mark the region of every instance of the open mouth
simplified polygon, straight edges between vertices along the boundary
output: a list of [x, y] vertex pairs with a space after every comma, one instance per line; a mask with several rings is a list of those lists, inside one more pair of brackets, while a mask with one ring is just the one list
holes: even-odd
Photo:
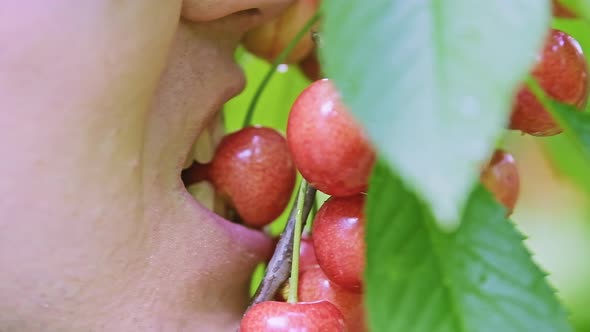
[[[205, 228], [212, 230], [206, 232], [214, 240], [210, 243], [200, 242], [194, 247], [214, 246], [232, 253], [240, 253], [239, 259], [244, 261], [263, 260], [272, 254], [272, 240], [264, 232], [236, 223], [237, 217], [208, 181], [184, 184], [180, 181], [182, 169], [190, 168], [192, 163], [197, 162], [202, 164], [209, 163], [213, 158], [215, 151], [225, 134], [222, 110], [223, 105], [242, 91], [246, 83], [242, 68], [234, 61], [233, 54], [238, 42], [216, 30], [211, 30], [209, 36], [205, 38], [204, 26], [194, 25], [184, 22], [178, 32], [169, 59], [170, 64], [163, 75], [160, 84], [164, 88], [156, 100], [155, 108], [162, 111], [155, 126], [165, 126], [165, 134], [173, 137], [166, 148], [174, 168], [168, 174], [171, 188], [176, 194], [181, 196], [180, 207], [187, 210], [186, 218], [192, 226], [199, 227], [203, 234]], [[218, 35], [228, 40], [220, 46], [208, 39]], [[205, 62], [209, 63], [206, 69], [202, 67]]]
[[218, 193], [212, 183], [206, 179], [206, 176], [198, 176], [195, 180], [195, 174], [212, 161], [217, 147], [225, 135], [223, 114], [220, 110], [212, 118], [210, 122], [200, 133], [189, 152], [183, 166], [182, 177], [186, 190], [191, 196], [197, 208], [207, 210], [210, 217], [227, 232], [238, 244], [242, 244], [262, 260], [270, 258], [272, 251], [272, 238], [262, 230], [250, 228], [242, 224], [239, 216], [227, 199]]
[[205, 165], [211, 162], [214, 156], [215, 150], [225, 133], [222, 116], [222, 112], [218, 112], [207, 127], [203, 129], [199, 136], [191, 148], [183, 166], [183, 172], [182, 177], [185, 187], [195, 200], [196, 200], [203, 206], [222, 217], [232, 222], [236, 221], [230, 210], [230, 206], [216, 192], [212, 184], [204, 178], [197, 180], [189, 179], [193, 173], [197, 172]]

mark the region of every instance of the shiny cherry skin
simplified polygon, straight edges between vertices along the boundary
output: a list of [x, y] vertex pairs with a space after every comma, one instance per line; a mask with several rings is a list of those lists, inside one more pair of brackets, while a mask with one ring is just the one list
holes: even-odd
[[221, 195], [228, 198], [234, 208], [246, 224], [255, 227], [262, 227], [276, 219], [286, 208], [295, 185], [296, 172], [284, 137], [274, 129], [263, 127], [246, 127], [223, 138], [218, 147], [209, 168], [209, 176], [212, 183]]
[[348, 196], [357, 194], [366, 190], [371, 171], [375, 161], [375, 152], [364, 130], [353, 117], [341, 100], [340, 95], [330, 80], [324, 79], [313, 83], [303, 91], [293, 104], [287, 126], [287, 141], [294, 161], [302, 176], [313, 186], [324, 193], [335, 196]]
[[514, 159], [512, 155], [502, 150], [496, 150], [488, 164], [482, 172], [480, 178], [485, 187], [493, 194], [497, 201], [504, 205], [507, 211], [507, 215], [511, 215], [518, 199], [520, 188], [520, 181], [518, 169]]
[[294, 304], [285, 302], [269, 301], [265, 301], [257, 304], [251, 307], [246, 313], [241, 322], [240, 328], [240, 332], [289, 332], [293, 331], [310, 332], [341, 332], [346, 331], [346, 327], [344, 319], [339, 310], [332, 304], [326, 301], [310, 302], [302, 302]]
[[[281, 15], [266, 23], [248, 32], [244, 38], [243, 43], [247, 50], [256, 55], [272, 63], [289, 44], [297, 34], [313, 16], [319, 8], [319, 0], [295, 0]], [[315, 46], [310, 33], [302, 38], [288, 56], [285, 63], [294, 63], [298, 62], [307, 56]]]
[[313, 245], [312, 238], [308, 235], [304, 235], [301, 239], [300, 245], [299, 268], [300, 272], [305, 270], [310, 267], [316, 266], [318, 264]]
[[271, 128], [253, 126], [244, 128], [223, 138], [217, 148], [213, 159], [209, 165], [195, 164], [182, 174], [183, 180], [186, 186], [202, 180], [209, 180], [213, 185], [218, 193], [234, 208], [245, 224], [254, 227], [263, 227], [277, 218], [287, 206], [295, 185], [296, 171], [289, 152], [285, 138], [278, 132]]
[[[535, 77], [541, 86], [549, 96], [560, 102], [574, 106], [580, 110], [585, 107], [588, 95], [588, 69], [586, 61], [578, 42], [572, 37], [565, 33], [558, 30], [552, 30], [546, 41], [545, 46], [532, 72], [533, 77]], [[517, 95], [511, 118], [510, 128], [515, 129], [534, 136], [549, 136], [558, 134], [562, 131], [549, 113], [527, 87], [522, 87]]]
[[365, 219], [363, 210], [366, 195], [360, 194], [355, 196], [343, 197], [331, 197], [320, 208], [314, 220], [312, 228], [313, 242], [318, 263], [328, 278], [340, 286], [350, 291], [361, 291], [362, 280], [365, 263], [365, 251], [364, 228]]
[[347, 325], [349, 331], [363, 332], [368, 331], [365, 322], [363, 302], [363, 295], [359, 293], [348, 291], [334, 283], [327, 277], [318, 264], [308, 268], [299, 275], [298, 297], [300, 301], [307, 302], [325, 300], [335, 305], [341, 312]]

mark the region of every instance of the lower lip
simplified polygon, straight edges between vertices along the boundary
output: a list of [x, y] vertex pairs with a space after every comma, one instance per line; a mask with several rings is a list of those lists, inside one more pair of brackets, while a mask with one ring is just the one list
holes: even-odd
[[273, 252], [273, 240], [266, 234], [260, 230], [251, 229], [239, 224], [234, 223], [226, 219], [204, 207], [187, 192], [186, 193], [187, 197], [193, 208], [199, 210], [199, 215], [207, 215], [207, 220], [215, 222], [220, 228], [224, 230], [235, 245], [245, 246], [246, 251], [243, 253], [252, 255], [261, 261], [265, 261], [269, 260]]

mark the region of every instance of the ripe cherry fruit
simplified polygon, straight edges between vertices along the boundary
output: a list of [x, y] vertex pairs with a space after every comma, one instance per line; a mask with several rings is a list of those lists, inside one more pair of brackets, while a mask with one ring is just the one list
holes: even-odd
[[328, 278], [340, 286], [348, 290], [360, 292], [365, 262], [364, 217], [363, 213], [365, 197], [361, 194], [355, 196], [345, 197], [331, 197], [320, 208], [315, 218], [312, 226], [313, 242], [318, 263]]
[[324, 79], [313, 83], [302, 92], [293, 105], [289, 117], [287, 128], [287, 140], [294, 162], [304, 178], [313, 186], [324, 193], [335, 196], [347, 196], [357, 194], [366, 190], [369, 178], [375, 159], [375, 153], [363, 128], [357, 123], [341, 100], [338, 92], [330, 80]]
[[368, 330], [365, 324], [363, 303], [363, 295], [359, 293], [347, 291], [331, 281], [329, 279], [318, 265], [315, 265], [302, 272], [299, 278], [298, 296], [300, 301], [308, 302], [325, 300], [335, 305], [341, 312], [348, 327], [348, 331], [363, 332]]
[[[280, 16], [254, 29], [247, 33], [243, 41], [244, 46], [252, 53], [270, 62], [274, 61], [318, 10], [319, 4], [319, 0], [295, 0]], [[310, 34], [302, 38], [288, 56], [285, 63], [295, 63], [301, 60], [307, 56], [315, 45]]]
[[511, 215], [513, 211], [519, 195], [520, 183], [518, 170], [516, 164], [512, 155], [502, 150], [497, 150], [488, 164], [481, 174], [480, 180], [484, 185], [495, 197], [497, 201], [504, 205], [507, 210], [507, 215]]
[[318, 264], [313, 245], [312, 238], [306, 235], [301, 238], [300, 245], [299, 267], [299, 271], [303, 271], [310, 267], [312, 267]]
[[302, 302], [294, 304], [286, 302], [266, 301], [257, 304], [250, 308], [242, 319], [240, 327], [240, 332], [287, 332], [294, 331], [317, 332], [337, 332], [346, 331], [344, 319], [339, 310], [332, 304], [326, 301], [310, 302]]
[[[549, 96], [560, 102], [574, 106], [582, 110], [586, 104], [588, 93], [588, 69], [586, 61], [578, 42], [566, 33], [556, 30], [552, 30], [546, 42], [545, 47], [532, 72], [533, 76]], [[550, 136], [560, 133], [561, 129], [549, 113], [527, 87], [523, 87], [518, 93], [511, 118], [510, 128], [518, 130], [536, 136]]]
[[295, 185], [296, 172], [284, 137], [274, 129], [263, 127], [246, 127], [223, 138], [216, 150], [213, 160], [208, 165], [195, 164], [183, 173], [183, 179], [186, 186], [202, 180], [209, 180], [221, 196], [226, 199], [247, 225], [255, 227], [262, 227], [276, 219], [285, 209]]

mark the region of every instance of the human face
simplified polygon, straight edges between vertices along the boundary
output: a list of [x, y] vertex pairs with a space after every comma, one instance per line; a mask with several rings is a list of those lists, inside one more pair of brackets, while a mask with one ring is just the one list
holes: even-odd
[[[137, 0], [90, 0], [74, 5], [65, 0], [21, 2], [16, 0], [0, 3], [0, 40], [7, 50], [0, 53], [0, 124], [0, 152], [4, 160], [0, 168], [0, 331], [234, 331], [247, 303], [249, 278], [256, 263], [269, 257], [272, 244], [264, 234], [226, 221], [192, 198], [180, 182], [180, 172], [197, 137], [219, 121], [219, 107], [243, 88], [244, 77], [231, 56], [245, 32], [280, 12], [290, 0], [191, 0], [183, 1]], [[207, 201], [211, 191], [201, 196]]]

